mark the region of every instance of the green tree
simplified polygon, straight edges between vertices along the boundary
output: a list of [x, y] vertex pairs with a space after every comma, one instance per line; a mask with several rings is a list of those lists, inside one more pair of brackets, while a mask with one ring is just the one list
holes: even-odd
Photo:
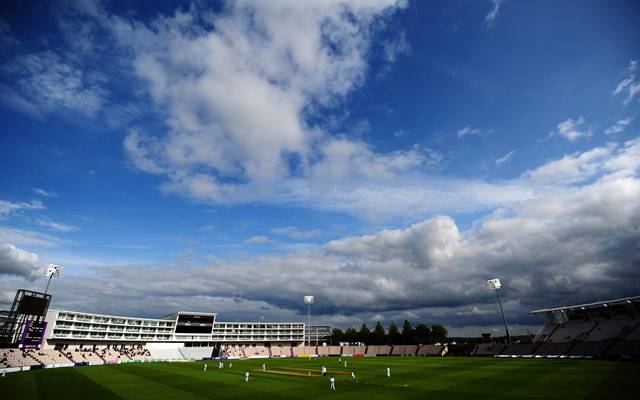
[[410, 321], [409, 320], [405, 320], [403, 324], [402, 336], [402, 340], [401, 338], [403, 344], [413, 344], [414, 342], [414, 330]]
[[381, 345], [385, 344], [386, 340], [386, 333], [384, 328], [380, 321], [378, 321], [374, 329], [372, 336], [372, 343], [377, 345]]
[[390, 344], [401, 344], [401, 336], [398, 328], [394, 321], [392, 321], [389, 327], [388, 339], [389, 339]]
[[431, 340], [434, 342], [439, 342], [441, 343], [446, 341], [448, 334], [448, 333], [445, 327], [439, 324], [433, 324], [431, 327]]
[[370, 343], [372, 334], [366, 323], [363, 323], [358, 335], [359, 341], [368, 344]]
[[343, 336], [344, 340], [345, 341], [350, 343], [357, 342], [358, 340], [358, 332], [356, 329], [352, 328], [347, 328], [349, 329], [346, 329]]
[[339, 328], [333, 328], [332, 331], [330, 338], [330, 342], [334, 345], [338, 345], [339, 342], [343, 341], [343, 337], [344, 335], [343, 331]]
[[418, 325], [417, 325], [415, 329], [415, 337], [418, 343], [424, 344], [431, 343], [431, 330], [426, 324], [422, 323]]

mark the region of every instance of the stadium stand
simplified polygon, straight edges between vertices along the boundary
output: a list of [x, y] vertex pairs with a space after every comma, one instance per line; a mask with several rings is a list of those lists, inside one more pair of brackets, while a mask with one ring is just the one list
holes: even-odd
[[372, 356], [381, 356], [386, 355], [388, 356], [391, 351], [391, 346], [383, 345], [372, 345], [367, 347], [367, 353], [365, 354]]
[[473, 351], [471, 355], [485, 356], [494, 356], [500, 354], [507, 345], [502, 344], [488, 343], [484, 343], [476, 346]]
[[245, 357], [250, 358], [268, 358], [269, 356], [269, 350], [267, 347], [261, 346], [250, 346], [244, 348]]
[[329, 356], [329, 350], [328, 346], [318, 346], [317, 349], [317, 354], [320, 356]]
[[595, 327], [597, 323], [589, 321], [579, 321], [581, 322], [576, 322], [561, 324], [548, 338], [547, 342], [551, 343], [566, 342], [585, 339]]
[[417, 350], [417, 346], [415, 345], [393, 345], [391, 355], [396, 356], [404, 356], [415, 355]]
[[337, 356], [341, 355], [342, 348], [340, 347], [342, 346], [328, 346], [329, 350], [329, 354], [332, 355]]
[[291, 347], [272, 346], [271, 349], [271, 353], [272, 357], [291, 357], [292, 355]]
[[417, 356], [443, 356], [446, 354], [447, 350], [447, 346], [445, 345], [422, 345], [422, 346], [418, 348]]

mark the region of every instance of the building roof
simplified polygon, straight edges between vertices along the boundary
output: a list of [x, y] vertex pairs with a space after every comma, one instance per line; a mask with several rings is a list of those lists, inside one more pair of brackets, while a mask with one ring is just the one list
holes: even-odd
[[591, 309], [605, 307], [611, 305], [627, 303], [636, 302], [640, 302], [640, 296], [633, 296], [631, 297], [627, 297], [590, 303], [558, 307], [531, 311], [532, 314], [539, 314], [557, 311], [560, 311], [574, 309]]

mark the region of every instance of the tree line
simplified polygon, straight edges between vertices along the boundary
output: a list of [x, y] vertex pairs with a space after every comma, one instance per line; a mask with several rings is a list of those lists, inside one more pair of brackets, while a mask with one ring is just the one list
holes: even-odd
[[361, 342], [367, 345], [414, 344], [430, 344], [438, 342], [445, 342], [447, 338], [447, 331], [445, 327], [439, 324], [428, 325], [423, 323], [419, 324], [414, 328], [412, 324], [409, 320], [405, 320], [400, 331], [399, 327], [392, 321], [387, 331], [380, 321], [377, 322], [372, 332], [364, 322], [359, 331], [354, 328], [348, 328], [343, 331], [338, 328], [333, 328], [330, 340], [332, 344], [336, 344], [340, 342], [348, 342], [350, 343]]

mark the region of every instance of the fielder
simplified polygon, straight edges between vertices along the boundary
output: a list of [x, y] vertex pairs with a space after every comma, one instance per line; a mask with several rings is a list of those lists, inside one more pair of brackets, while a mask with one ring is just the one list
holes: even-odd
[[206, 372], [207, 370], [207, 363], [204, 364], [203, 372]]
[[331, 390], [335, 390], [335, 378], [332, 376], [330, 379], [330, 388]]
[[323, 376], [323, 377], [327, 377], [326, 376], [327, 371], [325, 366], [323, 365], [321, 368], [321, 372]]
[[246, 371], [244, 375], [244, 379], [245, 383], [248, 383], [249, 377], [250, 375], [248, 371]]
[[386, 370], [386, 374], [387, 378], [390, 378], [391, 376], [391, 372], [389, 367], [387, 365]]
[[351, 371], [351, 377], [352, 381], [356, 379], [355, 375], [353, 371]]

